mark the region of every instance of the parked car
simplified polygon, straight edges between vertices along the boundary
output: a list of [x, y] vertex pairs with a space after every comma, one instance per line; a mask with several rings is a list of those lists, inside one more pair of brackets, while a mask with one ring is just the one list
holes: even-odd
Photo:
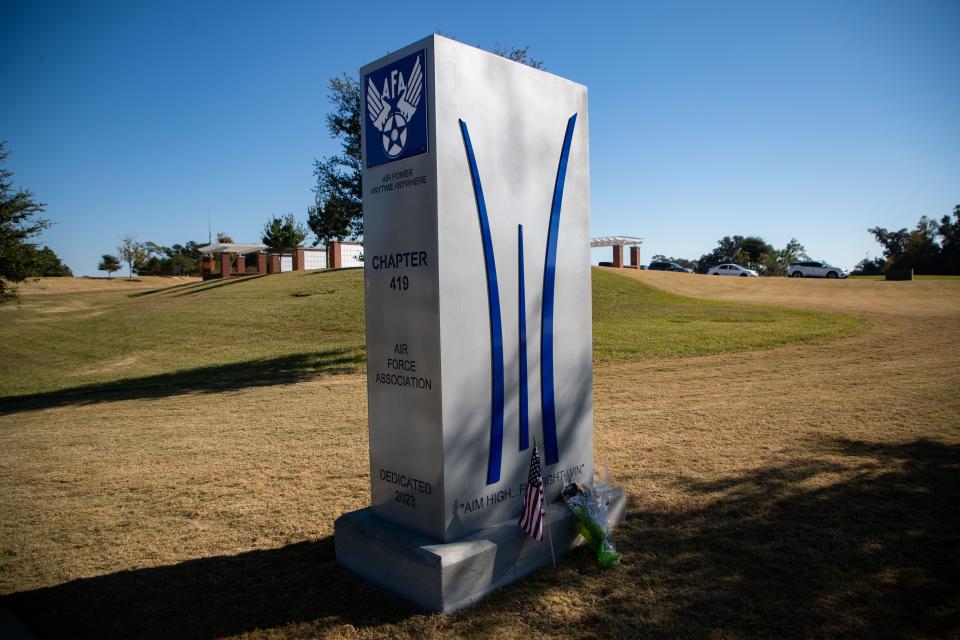
[[758, 272], [754, 270], [743, 267], [739, 265], [727, 263], [729, 264], [723, 264], [710, 268], [707, 273], [709, 275], [728, 276], [751, 277], [758, 277]]
[[685, 268], [676, 263], [663, 261], [653, 261], [647, 268], [647, 270], [651, 270], [670, 271], [688, 273], [693, 273], [692, 269]]
[[791, 264], [788, 269], [787, 272], [790, 277], [814, 277], [837, 278], [847, 278], [849, 275], [847, 271], [843, 269], [821, 261], [804, 261]]

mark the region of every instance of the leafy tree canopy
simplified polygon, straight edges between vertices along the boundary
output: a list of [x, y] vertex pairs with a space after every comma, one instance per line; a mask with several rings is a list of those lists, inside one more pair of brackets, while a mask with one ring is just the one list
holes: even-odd
[[64, 270], [69, 271], [48, 247], [38, 250], [35, 244], [29, 241], [50, 226], [50, 222], [39, 215], [44, 211], [45, 205], [37, 200], [35, 195], [31, 191], [14, 186], [12, 179], [13, 173], [3, 166], [9, 154], [5, 147], [5, 143], [0, 142], [0, 303], [8, 299], [16, 297], [16, 291], [7, 285], [11, 282], [16, 283], [47, 270], [51, 265], [53, 258]]
[[147, 242], [142, 245], [145, 254], [135, 266], [137, 272], [141, 275], [158, 275], [167, 276], [190, 275], [200, 275], [200, 265], [201, 255], [199, 251], [199, 246], [196, 242], [188, 241], [184, 245], [176, 244], [169, 247], [158, 245], [152, 242]]
[[31, 260], [32, 264], [29, 274], [30, 277], [73, 277], [72, 270], [62, 262], [58, 255], [53, 250], [46, 246], [38, 249], [29, 244], [33, 253]]
[[696, 261], [680, 258], [668, 257], [662, 254], [658, 254], [651, 257], [651, 262], [656, 262], [660, 261], [667, 262], [673, 262], [685, 268], [696, 269], [697, 265]]
[[700, 257], [696, 262], [695, 270], [699, 273], [705, 273], [712, 267], [726, 263], [734, 263], [755, 270], [762, 275], [784, 275], [789, 264], [807, 258], [806, 252], [803, 246], [796, 238], [792, 238], [783, 249], [778, 250], [758, 236], [736, 236], [724, 236], [713, 251]]
[[121, 245], [116, 248], [121, 259], [128, 264], [129, 274], [129, 278], [132, 279], [135, 270], [139, 275], [139, 269], [142, 265], [149, 255], [144, 245], [136, 241], [135, 237], [130, 235], [124, 235], [121, 240]]
[[109, 278], [113, 272], [120, 270], [121, 267], [119, 258], [110, 254], [103, 254], [100, 262], [98, 265], [98, 270], [106, 272]]
[[297, 222], [292, 214], [287, 214], [282, 217], [274, 217], [265, 224], [262, 237], [262, 241], [271, 251], [283, 253], [292, 251], [302, 243], [307, 235], [307, 230], [301, 223]]
[[893, 232], [879, 226], [868, 229], [882, 248], [884, 258], [883, 265], [884, 272], [890, 268], [912, 268], [917, 275], [930, 274], [960, 274], [960, 205], [956, 205], [953, 210], [953, 217], [945, 215], [938, 221], [922, 215], [914, 229], [902, 228]]

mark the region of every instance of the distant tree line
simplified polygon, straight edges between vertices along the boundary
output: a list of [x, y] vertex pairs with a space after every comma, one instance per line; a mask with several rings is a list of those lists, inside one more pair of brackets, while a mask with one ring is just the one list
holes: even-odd
[[913, 269], [915, 274], [922, 275], [938, 274], [943, 275], [960, 275], [960, 205], [955, 205], [952, 216], [946, 214], [938, 221], [923, 215], [913, 230], [903, 228], [892, 232], [879, 226], [868, 229], [882, 248], [883, 258], [865, 258], [855, 268], [854, 273], [868, 275], [885, 273], [889, 269]]
[[133, 235], [124, 235], [117, 249], [117, 255], [104, 254], [97, 268], [109, 275], [120, 269], [121, 262], [127, 264], [130, 279], [134, 273], [141, 275], [174, 276], [193, 276], [200, 275], [200, 259], [199, 244], [193, 241], [188, 241], [184, 244], [175, 244], [169, 247], [159, 245], [153, 242], [138, 243]]
[[[109, 275], [121, 269], [121, 264], [126, 264], [131, 279], [134, 275], [175, 276], [201, 276], [201, 245], [193, 241], [188, 241], [181, 245], [163, 246], [150, 241], [139, 243], [133, 235], [124, 235], [117, 249], [117, 255], [103, 254], [97, 268]], [[309, 231], [289, 213], [282, 216], [273, 216], [265, 223], [261, 238], [268, 251], [282, 253], [290, 253], [304, 241]], [[218, 244], [234, 244], [233, 238], [224, 232], [219, 232], [216, 237]]]
[[667, 257], [660, 255], [653, 256], [652, 261], [662, 260], [673, 262], [699, 273], [707, 273], [710, 268], [723, 264], [733, 263], [755, 270], [762, 276], [786, 275], [788, 266], [795, 262], [808, 259], [805, 249], [796, 238], [792, 238], [783, 249], [777, 249], [758, 236], [745, 236], [736, 235], [722, 237], [713, 250], [694, 260], [690, 259]]

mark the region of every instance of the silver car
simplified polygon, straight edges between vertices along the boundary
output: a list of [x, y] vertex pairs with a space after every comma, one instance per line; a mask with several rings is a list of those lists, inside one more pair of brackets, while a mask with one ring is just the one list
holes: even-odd
[[708, 270], [707, 274], [710, 275], [734, 276], [745, 277], [758, 277], [758, 272], [754, 270], [746, 268], [736, 264], [728, 263], [715, 266]]
[[791, 277], [847, 278], [849, 275], [847, 271], [841, 268], [819, 261], [804, 261], [791, 264], [786, 272]]

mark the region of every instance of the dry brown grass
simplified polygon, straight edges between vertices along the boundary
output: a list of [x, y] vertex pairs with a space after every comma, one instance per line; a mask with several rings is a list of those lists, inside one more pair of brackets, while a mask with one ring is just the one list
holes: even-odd
[[899, 282], [853, 278], [847, 280], [775, 278], [743, 278], [637, 270], [620, 270], [621, 274], [673, 293], [697, 298], [766, 304], [798, 308], [812, 308], [866, 315], [956, 316], [960, 307], [960, 284], [955, 280], [920, 280]]
[[960, 630], [960, 515], [960, 398], [956, 383], [960, 369], [960, 282], [887, 283], [725, 279], [642, 272], [633, 276], [676, 293], [851, 312], [867, 319], [864, 330], [838, 340], [728, 355], [604, 365], [595, 371], [596, 452], [630, 496], [628, 520], [616, 533], [625, 561], [613, 570], [598, 569], [582, 550], [574, 551], [557, 572], [547, 568], [456, 615], [427, 615], [347, 574], [333, 560], [332, 525], [336, 515], [369, 503], [364, 376], [336, 375], [290, 385], [65, 406], [0, 415], [0, 594], [12, 594], [0, 600], [40, 632], [54, 636], [206, 637], [247, 634], [260, 637], [540, 637], [686, 636], [691, 637], [956, 636]]
[[50, 294], [85, 293], [98, 292], [133, 291], [162, 288], [200, 281], [200, 278], [187, 276], [180, 277], [166, 276], [137, 276], [131, 280], [125, 277], [116, 276], [112, 278], [57, 277], [31, 278], [16, 285], [21, 296], [30, 296]]

